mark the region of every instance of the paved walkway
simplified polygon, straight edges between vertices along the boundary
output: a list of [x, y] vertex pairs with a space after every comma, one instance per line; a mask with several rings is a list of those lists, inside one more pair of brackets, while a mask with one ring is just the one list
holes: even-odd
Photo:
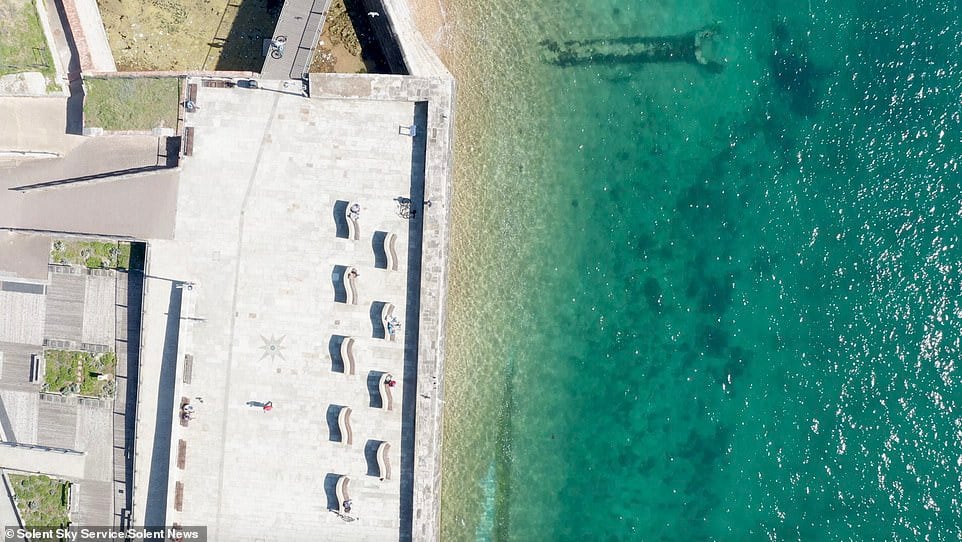
[[[80, 57], [63, 2], [63, 0], [46, 0], [46, 20], [58, 59], [58, 70], [63, 70], [61, 77], [68, 93], [66, 120], [66, 134], [81, 135], [83, 130], [83, 105], [85, 96], [81, 76]], [[75, 17], [75, 25], [80, 23]]]
[[67, 65], [64, 59], [61, 49], [61, 43], [56, 39], [55, 30], [51, 23], [54, 22], [49, 18], [50, 8], [47, 1], [43, 0], [37, 0], [35, 4], [40, 25], [42, 29], [51, 54], [54, 65], [55, 78], [62, 81], [66, 75], [66, 69]]
[[0, 260], [3, 264], [2, 269], [6, 279], [17, 278], [43, 282], [47, 280], [47, 267], [51, 245], [50, 237], [34, 234], [26, 234], [0, 231]]
[[273, 33], [272, 38], [284, 37], [285, 42], [283, 54], [267, 54], [261, 73], [263, 79], [276, 80], [301, 79], [308, 71], [318, 39], [324, 24], [332, 0], [286, 0], [284, 4]]

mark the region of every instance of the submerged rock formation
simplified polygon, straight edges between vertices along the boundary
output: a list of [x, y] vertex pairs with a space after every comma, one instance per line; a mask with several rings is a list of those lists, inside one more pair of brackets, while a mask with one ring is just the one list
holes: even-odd
[[650, 63], [685, 62], [701, 66], [713, 72], [721, 71], [723, 64], [715, 58], [714, 43], [720, 31], [720, 25], [716, 23], [691, 32], [679, 35], [647, 37], [628, 37], [607, 39], [573, 40], [559, 42], [551, 40], [540, 41], [546, 62], [564, 67], [591, 64]]

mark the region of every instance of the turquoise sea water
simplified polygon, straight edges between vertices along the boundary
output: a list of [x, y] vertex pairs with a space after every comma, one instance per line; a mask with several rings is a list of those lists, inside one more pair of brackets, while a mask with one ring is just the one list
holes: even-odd
[[[962, 522], [962, 421], [959, 361], [962, 341], [962, 172], [962, 7], [951, 0], [892, 1], [575, 0], [564, 2], [495, 0], [455, 11], [466, 22], [457, 28], [461, 101], [446, 408], [442, 518], [444, 540], [959, 540]], [[681, 34], [717, 22], [720, 30], [715, 53], [726, 60], [719, 74], [685, 63], [594, 62], [570, 67], [553, 66], [543, 42]]]

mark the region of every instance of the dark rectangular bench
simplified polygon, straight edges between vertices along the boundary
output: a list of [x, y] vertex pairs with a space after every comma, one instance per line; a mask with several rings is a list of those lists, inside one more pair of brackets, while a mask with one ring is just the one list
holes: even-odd
[[192, 372], [193, 356], [190, 354], [185, 354], [184, 358], [183, 377], [183, 383], [187, 384], [191, 383], [192, 376]]
[[177, 468], [182, 470], [185, 468], [186, 456], [186, 441], [183, 439], [179, 439], [178, 444], [177, 464]]
[[183, 138], [183, 156], [192, 156], [193, 152], [194, 131], [194, 127], [186, 127]]
[[175, 484], [175, 493], [174, 506], [175, 510], [179, 512], [183, 510], [184, 492], [184, 483], [178, 480]]

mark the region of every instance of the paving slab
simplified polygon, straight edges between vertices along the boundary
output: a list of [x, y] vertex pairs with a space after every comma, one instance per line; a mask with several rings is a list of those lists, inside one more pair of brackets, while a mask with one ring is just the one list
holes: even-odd
[[46, 313], [45, 296], [40, 294], [6, 291], [0, 290], [0, 316], [0, 341], [5, 342], [38, 345], [42, 345], [45, 313]]
[[77, 409], [75, 405], [65, 403], [57, 401], [41, 400], [39, 404], [38, 417], [38, 435], [37, 444], [48, 446], [71, 449], [76, 449], [77, 427]]
[[84, 303], [87, 277], [86, 273], [79, 272], [75, 274], [69, 273], [51, 273], [46, 298], [46, 317], [41, 328], [46, 339], [71, 341], [78, 343], [82, 341], [82, 335], [84, 315]]
[[84, 296], [82, 331], [82, 342], [113, 347], [116, 330], [116, 312], [114, 308], [116, 296], [117, 281], [115, 272], [107, 275], [89, 275], [85, 283]]
[[38, 425], [39, 395], [36, 390], [28, 391], [9, 389], [5, 386], [0, 389], [0, 398], [9, 417], [13, 435], [7, 435], [8, 440], [12, 440], [16, 442], [31, 443], [37, 443]]

